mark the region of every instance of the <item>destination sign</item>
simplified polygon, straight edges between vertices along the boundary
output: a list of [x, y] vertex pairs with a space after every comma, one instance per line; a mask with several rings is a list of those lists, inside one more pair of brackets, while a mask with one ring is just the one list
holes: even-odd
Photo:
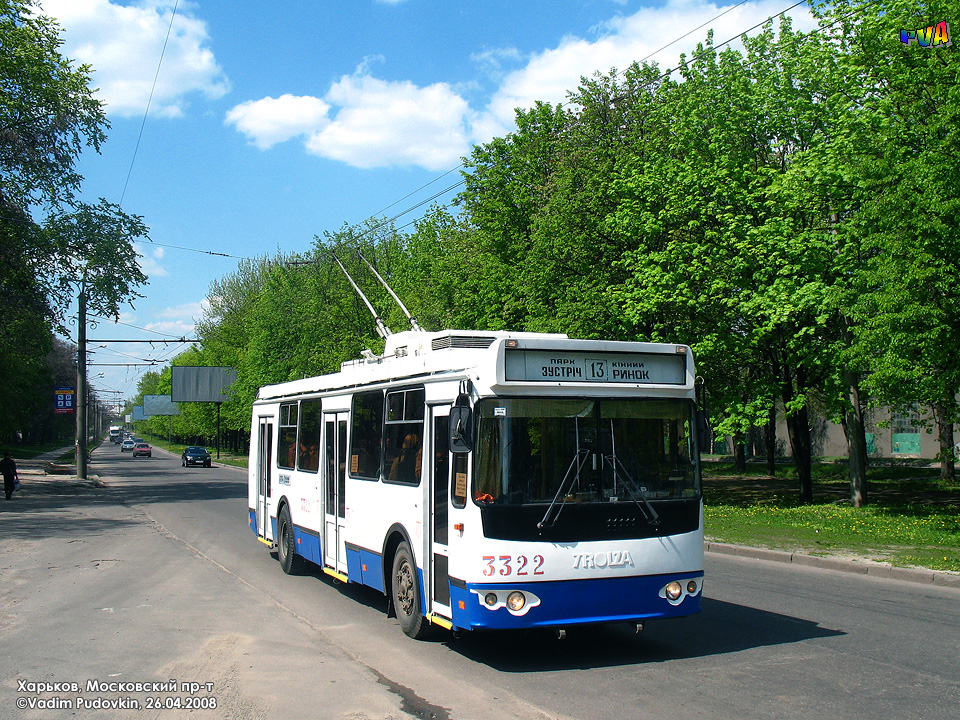
[[508, 350], [505, 354], [505, 381], [543, 382], [626, 383], [658, 384], [685, 384], [686, 354], [556, 352], [535, 350]]

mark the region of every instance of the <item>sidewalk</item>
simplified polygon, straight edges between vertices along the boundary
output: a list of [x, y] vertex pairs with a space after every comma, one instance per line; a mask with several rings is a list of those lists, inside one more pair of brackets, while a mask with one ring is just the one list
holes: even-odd
[[67, 446], [60, 449], [41, 454], [29, 459], [16, 460], [22, 488], [14, 494], [14, 501], [21, 498], [28, 498], [40, 494], [75, 493], [79, 490], [106, 487], [97, 476], [88, 472], [88, 479], [82, 482], [77, 478], [75, 464], [56, 461], [64, 454], [72, 450], [74, 446]]

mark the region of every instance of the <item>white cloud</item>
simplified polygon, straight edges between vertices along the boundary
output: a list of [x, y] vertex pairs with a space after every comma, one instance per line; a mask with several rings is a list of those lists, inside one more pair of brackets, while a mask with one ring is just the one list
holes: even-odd
[[160, 310], [154, 313], [157, 318], [167, 318], [182, 319], [188, 317], [194, 321], [203, 315], [203, 314], [209, 306], [209, 302], [205, 299], [198, 302], [188, 303], [176, 306], [171, 306]]
[[332, 87], [325, 98], [339, 108], [332, 122], [309, 137], [305, 146], [309, 152], [364, 168], [398, 165], [418, 165], [431, 170], [446, 169], [470, 148], [466, 121], [469, 111], [468, 103], [445, 83], [439, 83], [420, 88], [409, 82], [387, 82], [368, 75], [353, 75], [344, 77]]
[[[635, 61], [641, 61], [652, 55], [647, 62], [656, 62], [664, 71], [675, 66], [682, 52], [690, 54], [705, 38], [709, 28], [713, 28], [715, 45], [726, 41], [766, 18], [784, 10], [782, 4], [773, 0], [764, 0], [740, 6], [713, 21], [727, 6], [690, 0], [671, 0], [667, 5], [657, 8], [644, 8], [630, 16], [619, 16], [598, 27], [599, 37], [589, 40], [573, 36], [565, 37], [558, 46], [532, 55], [524, 67], [507, 75], [476, 123], [475, 139], [481, 143], [514, 128], [514, 108], [531, 108], [536, 101], [566, 102], [568, 92], [577, 89], [581, 77], [590, 77], [596, 72], [607, 73], [613, 68], [622, 71]], [[797, 28], [812, 28], [813, 24], [806, 9], [798, 7], [791, 12]], [[688, 36], [667, 48], [663, 47], [688, 31]], [[697, 30], [692, 30], [709, 21], [708, 25]]]
[[229, 82], [208, 46], [209, 38], [205, 23], [192, 15], [182, 3], [175, 17], [158, 76], [157, 71], [173, 8], [171, 0], [143, 0], [135, 5], [122, 6], [105, 0], [41, 0], [42, 13], [54, 17], [63, 29], [63, 54], [76, 61], [89, 64], [94, 68], [93, 83], [98, 89], [97, 96], [105, 102], [108, 115], [124, 117], [143, 115], [156, 77], [156, 85], [151, 103], [151, 115], [176, 118], [184, 113], [188, 95], [198, 92], [210, 99], [220, 98], [230, 90]]
[[145, 329], [155, 332], [177, 336], [185, 336], [193, 333], [195, 326], [193, 320], [189, 321], [182, 319], [177, 320], [171, 320], [153, 323], [149, 323], [145, 325]]
[[256, 101], [248, 101], [234, 107], [227, 114], [225, 123], [233, 125], [259, 148], [264, 150], [297, 136], [311, 134], [326, 126], [329, 122], [327, 115], [331, 106], [319, 98], [307, 96], [294, 96], [286, 93], [278, 98], [267, 97]]
[[134, 250], [141, 256], [138, 261], [141, 271], [150, 278], [168, 276], [168, 271], [158, 262], [163, 258], [164, 252], [164, 248], [148, 243], [134, 243]]
[[[696, 0], [670, 0], [666, 6], [642, 9], [630, 16], [617, 16], [593, 29], [590, 39], [568, 35], [555, 46], [523, 58], [514, 48], [485, 49], [471, 56], [490, 78], [501, 83], [482, 109], [473, 109], [461, 93], [448, 83], [437, 83], [423, 87], [408, 81], [385, 81], [371, 74], [371, 61], [385, 61], [381, 56], [365, 58], [355, 72], [336, 81], [322, 98], [285, 96], [245, 102], [229, 111], [226, 120], [262, 149], [301, 135], [308, 152], [357, 167], [418, 166], [434, 171], [450, 169], [472, 146], [512, 131], [516, 108], [531, 108], [537, 100], [561, 104], [579, 86], [580, 78], [627, 68], [631, 63], [649, 58], [663, 69], [674, 68], [682, 51], [690, 54], [712, 26], [718, 45], [784, 8], [774, 0], [760, 0], [732, 9]], [[792, 10], [798, 30], [815, 27], [805, 7]], [[503, 75], [503, 64], [518, 65], [524, 66]], [[686, 32], [690, 35], [660, 52], [656, 52]], [[725, 10], [730, 10], [719, 19], [710, 20]]]

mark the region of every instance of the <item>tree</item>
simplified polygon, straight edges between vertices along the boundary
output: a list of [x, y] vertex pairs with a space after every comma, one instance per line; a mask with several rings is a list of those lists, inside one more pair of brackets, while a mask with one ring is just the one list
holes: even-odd
[[23, 0], [0, 0], [0, 209], [3, 221], [11, 221], [10, 211], [16, 208], [25, 211], [32, 206], [56, 205], [71, 201], [82, 180], [73, 165], [84, 147], [91, 146], [97, 150], [105, 139], [104, 129], [108, 126], [101, 102], [95, 98], [90, 83], [90, 68], [84, 64], [76, 68], [58, 51], [62, 43], [56, 21], [35, 12], [34, 3]]
[[77, 428], [77, 471], [80, 478], [86, 478], [86, 446], [87, 436], [86, 399], [86, 331], [88, 310], [101, 317], [118, 317], [121, 305], [141, 296], [134, 290], [148, 280], [140, 269], [133, 243], [136, 238], [147, 236], [147, 229], [140, 217], [126, 214], [117, 206], [102, 200], [95, 207], [81, 202], [73, 212], [55, 214], [48, 220], [44, 229], [56, 251], [58, 268], [48, 270], [53, 280], [49, 291], [62, 308], [78, 293]]
[[34, 4], [23, 0], [0, 0], [0, 301], [4, 308], [4, 345], [0, 352], [0, 404], [5, 410], [0, 421], [0, 437], [33, 424], [38, 410], [53, 401], [44, 378], [50, 375], [44, 360], [53, 347], [52, 327], [57, 323], [59, 298], [50, 297], [61, 265], [58, 248], [34, 221], [30, 212], [53, 210], [71, 202], [82, 180], [73, 166], [84, 147], [99, 149], [107, 122], [100, 102], [94, 98], [88, 66], [73, 67], [60, 53], [59, 31], [54, 21], [36, 13]]
[[917, 402], [933, 407], [939, 433], [942, 478], [954, 478], [953, 426], [958, 414], [956, 395], [960, 388], [960, 369], [955, 360], [960, 350], [960, 231], [955, 220], [960, 209], [960, 60], [952, 48], [920, 47], [899, 42], [900, 31], [936, 25], [957, 10], [956, 3], [844, 0], [824, 9], [823, 22], [831, 25], [845, 75], [853, 79], [860, 92], [846, 97], [837, 140], [824, 159], [847, 181], [849, 198], [836, 232], [849, 243], [857, 242], [862, 263], [851, 279], [846, 314], [853, 319], [851, 358], [871, 371], [862, 382], [877, 400], [894, 406]]

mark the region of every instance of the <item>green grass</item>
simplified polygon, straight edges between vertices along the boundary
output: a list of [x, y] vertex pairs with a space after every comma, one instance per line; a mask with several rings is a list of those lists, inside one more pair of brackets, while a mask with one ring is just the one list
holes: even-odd
[[750, 473], [738, 476], [727, 464], [707, 463], [704, 472], [705, 527], [708, 540], [828, 556], [855, 557], [887, 562], [897, 566], [914, 566], [940, 570], [960, 571], [960, 483], [940, 482], [938, 469], [900, 466], [871, 468], [868, 472], [868, 506], [857, 509], [850, 506], [846, 467], [829, 464], [816, 465], [814, 475], [814, 504], [799, 504], [795, 472], [785, 472], [776, 478]]

